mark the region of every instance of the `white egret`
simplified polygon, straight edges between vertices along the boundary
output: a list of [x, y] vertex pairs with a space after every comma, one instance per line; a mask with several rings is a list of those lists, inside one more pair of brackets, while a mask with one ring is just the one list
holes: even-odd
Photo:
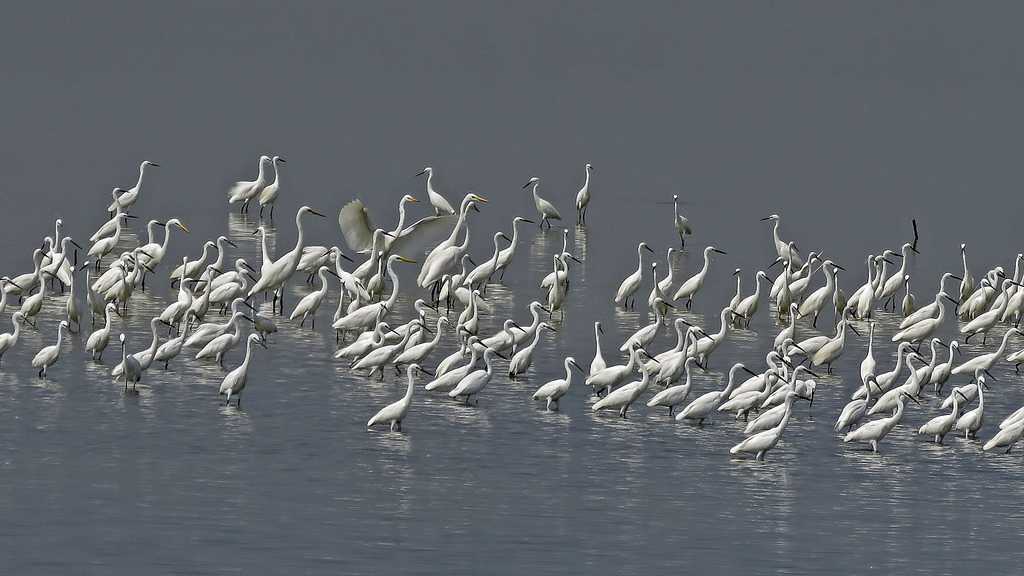
[[522, 186], [523, 190], [532, 186], [532, 193], [536, 209], [541, 218], [540, 225], [541, 229], [546, 222], [551, 229], [550, 220], [563, 220], [558, 211], [551, 202], [539, 196], [538, 189], [540, 179], [537, 177], [531, 177], [527, 183]]
[[[141, 373], [147, 370], [152, 364], [159, 345], [158, 329], [158, 325], [162, 323], [159, 318], [153, 318], [150, 323], [151, 327], [151, 343], [149, 347], [129, 356], [135, 361], [138, 371], [136, 378], [132, 381], [137, 382], [141, 377]], [[123, 374], [126, 366], [123, 358], [122, 363], [115, 366], [111, 374], [116, 381]]]
[[20, 335], [22, 326], [24, 323], [24, 317], [20, 312], [16, 311], [12, 315], [11, 319], [13, 326], [12, 332], [0, 334], [0, 361], [2, 363], [3, 355], [14, 347], [18, 342]]
[[311, 328], [315, 328], [315, 316], [317, 311], [325, 297], [327, 292], [327, 276], [330, 275], [340, 278], [333, 270], [326, 266], [321, 266], [318, 272], [321, 284], [320, 288], [311, 292], [303, 297], [297, 304], [289, 317], [291, 321], [301, 316], [300, 327], [302, 327], [307, 317], [311, 317]]
[[[984, 420], [984, 411], [985, 405], [984, 390], [987, 386], [984, 376], [977, 374], [977, 387], [978, 407], [966, 412], [957, 419], [955, 426], [955, 430], [960, 431], [964, 431], [965, 439], [969, 439], [976, 436], [978, 430], [982, 427]], [[967, 400], [960, 391], [954, 390], [953, 404], [956, 406], [958, 401], [956, 395], [957, 394], [967, 402]]]
[[196, 353], [195, 358], [198, 360], [209, 358], [214, 358], [217, 364], [223, 367], [223, 359], [226, 353], [227, 353], [240, 343], [242, 335], [239, 323], [242, 318], [251, 321], [251, 318], [244, 314], [233, 314], [229, 323], [230, 327], [223, 333], [215, 337], [207, 343]]
[[846, 336], [846, 329], [848, 328], [856, 334], [860, 335], [853, 326], [847, 320], [843, 319], [838, 323], [836, 336], [818, 349], [810, 359], [814, 366], [827, 365], [827, 373], [832, 374], [832, 364], [843, 352], [845, 348]]
[[895, 298], [897, 293], [903, 284], [907, 275], [908, 263], [911, 257], [911, 253], [918, 253], [916, 249], [911, 243], [904, 243], [901, 248], [901, 252], [900, 256], [902, 260], [900, 268], [882, 282], [880, 289], [877, 295], [877, 299], [883, 302], [883, 307], [891, 304], [894, 312], [896, 308]]
[[988, 331], [1000, 320], [1006, 309], [1009, 302], [1008, 290], [1013, 286], [1018, 285], [1008, 278], [1002, 281], [1001, 290], [1002, 301], [1000, 305], [989, 310], [975, 317], [966, 324], [960, 327], [960, 333], [965, 335], [965, 344], [968, 343], [970, 338], [980, 333], [983, 337], [982, 345], [986, 344]]
[[247, 340], [246, 354], [241, 365], [229, 372], [223, 380], [219, 388], [219, 395], [226, 395], [225, 405], [229, 405], [232, 395], [237, 397], [236, 403], [240, 407], [241, 392], [246, 388], [248, 370], [252, 355], [253, 347], [253, 343], [267, 348], [258, 334], [250, 334]]
[[866, 416], [872, 397], [872, 385], [875, 385], [877, 392], [877, 382], [874, 374], [869, 374], [863, 383], [863, 389], [866, 390], [866, 396], [862, 398], [853, 399], [845, 405], [835, 425], [834, 430], [840, 433], [851, 429], [855, 426]]
[[676, 414], [675, 419], [679, 421], [687, 420], [694, 421], [699, 425], [712, 415], [723, 401], [729, 398], [730, 394], [737, 384], [736, 376], [739, 370], [743, 370], [753, 376], [759, 376], [741, 363], [737, 363], [729, 370], [727, 386], [722, 390], [705, 393], [692, 401], [682, 410]]
[[371, 428], [375, 425], [382, 424], [388, 425], [391, 431], [401, 431], [403, 420], [407, 414], [411, 405], [415, 382], [415, 373], [422, 370], [418, 364], [412, 363], [407, 370], [407, 388], [403, 397], [379, 410], [367, 423], [367, 429]]
[[651, 376], [650, 372], [646, 371], [642, 371], [642, 376], [640, 381], [634, 381], [624, 385], [612, 391], [592, 405], [592, 410], [596, 412], [607, 409], [613, 410], [618, 409], [619, 416], [624, 419], [629, 408], [649, 387]]
[[913, 402], [920, 404], [920, 402], [911, 396], [903, 394], [898, 397], [896, 408], [891, 416], [870, 421], [847, 433], [844, 437], [844, 442], [868, 442], [871, 446], [873, 452], [878, 452], [878, 443], [900, 423], [904, 414], [905, 404], [905, 399], [909, 398]]
[[918, 434], [933, 437], [936, 444], [942, 444], [945, 435], [951, 430], [958, 419], [959, 415], [959, 405], [962, 394], [956, 391], [953, 398], [953, 404], [951, 413], [938, 416], [933, 418], [919, 428]]
[[911, 293], [910, 280], [910, 275], [904, 276], [905, 294], [901, 304], [901, 315], [905, 318], [912, 314], [916, 308], [916, 297]]
[[595, 394], [600, 396], [602, 391], [606, 390], [610, 390], [623, 383], [636, 370], [638, 354], [643, 350], [638, 345], [634, 344], [630, 349], [629, 354], [629, 358], [626, 364], [609, 366], [586, 378], [585, 383], [593, 388]]
[[687, 218], [679, 213], [678, 206], [678, 195], [673, 194], [673, 201], [674, 210], [673, 225], [679, 237], [681, 245], [681, 249], [685, 249], [685, 237], [693, 233], [691, 224]]
[[802, 266], [803, 262], [798, 253], [794, 242], [787, 243], [781, 240], [779, 235], [780, 217], [778, 214], [773, 214], [760, 220], [765, 221], [773, 221], [773, 237], [775, 248], [778, 254], [783, 260], [790, 261], [792, 265], [798, 267]]
[[470, 336], [466, 342], [466, 348], [470, 354], [470, 358], [467, 364], [442, 371], [443, 363], [438, 365], [434, 380], [425, 385], [425, 390], [430, 391], [434, 390], [445, 391], [451, 390], [461, 382], [463, 378], [475, 369], [479, 356], [481, 347], [476, 346], [478, 339], [476, 336]]
[[101, 259], [111, 252], [120, 241], [120, 238], [127, 215], [122, 213], [115, 227], [114, 235], [99, 239], [91, 246], [88, 252], [88, 256], [95, 259], [97, 272], [100, 268]]
[[[879, 393], [883, 393], [895, 387], [896, 380], [902, 373], [904, 363], [906, 356], [912, 352], [912, 345], [907, 342], [901, 342], [897, 349], [896, 364], [893, 370], [877, 375], [876, 379], [876, 383]], [[851, 398], [856, 399], [865, 397], [866, 393], [865, 386], [860, 386]]]
[[577, 224], [584, 224], [587, 210], [591, 197], [590, 187], [591, 175], [594, 167], [588, 162], [585, 166], [585, 182], [577, 194], [575, 204], [577, 215]]
[[518, 223], [534, 223], [534, 221], [523, 217], [518, 216], [513, 219], [512, 226], [512, 236], [509, 245], [503, 249], [498, 254], [497, 263], [495, 271], [499, 272], [499, 281], [503, 279], [505, 271], [511, 262], [515, 254], [518, 243], [518, 237], [519, 233], [518, 228]]
[[989, 451], [995, 448], [1007, 447], [1006, 454], [1010, 453], [1014, 444], [1024, 435], [1024, 420], [1017, 422], [1010, 426], [1000, 429], [998, 433], [984, 444], [983, 451]]
[[104, 326], [90, 334], [87, 340], [86, 349], [91, 355], [94, 361], [101, 361], [103, 352], [109, 342], [111, 328], [112, 314], [116, 314], [120, 315], [115, 305], [111, 303], [105, 306], [104, 311]]
[[500, 242], [502, 239], [511, 242], [508, 236], [501, 232], [496, 232], [493, 238], [494, 251], [492, 257], [469, 272], [462, 281], [462, 284], [468, 287], [475, 288], [485, 289], [487, 283], [490, 279], [497, 269], [498, 261], [501, 249]]
[[39, 368], [38, 377], [45, 378], [48, 367], [53, 365], [59, 360], [64, 331], [69, 331], [69, 326], [67, 322], [62, 320], [58, 325], [58, 332], [56, 344], [42, 348], [34, 357], [31, 364], [34, 368]]
[[972, 374], [979, 370], [986, 373], [1005, 352], [1010, 336], [1022, 334], [1020, 330], [1016, 328], [1010, 328], [1003, 336], [1000, 346], [996, 351], [977, 356], [953, 368], [951, 372], [952, 375], [967, 374]]
[[931, 337], [939, 328], [945, 320], [946, 316], [946, 308], [945, 303], [941, 300], [945, 299], [955, 303], [946, 293], [942, 292], [935, 296], [935, 303], [939, 308], [939, 315], [935, 318], [930, 318], [922, 320], [896, 333], [891, 339], [892, 342], [905, 342], [914, 343], [921, 342]]
[[973, 294], [975, 287], [974, 279], [969, 270], [967, 262], [966, 251], [966, 244], [962, 243], [960, 248], [962, 263], [962, 269], [961, 282], [959, 288], [959, 302], [965, 302]]
[[643, 251], [646, 250], [652, 254], [655, 252], [644, 242], [639, 242], [637, 249], [638, 262], [636, 271], [629, 275], [621, 282], [614, 299], [614, 304], [627, 308], [629, 298], [635, 294], [639, 288], [641, 283], [643, 266]]
[[676, 292], [672, 299], [676, 301], [687, 297], [686, 308], [688, 311], [692, 305], [693, 298], [702, 287], [710, 265], [710, 257], [712, 253], [725, 254], [727, 253], [713, 246], [709, 246], [705, 248], [703, 253], [704, 257], [702, 268], [695, 274], [684, 282]]
[[128, 384], [132, 381], [133, 391], [137, 383], [141, 378], [142, 371], [138, 361], [132, 355], [128, 355], [126, 349], [126, 335], [122, 332], [119, 336], [121, 348], [122, 360], [120, 364], [123, 368], [121, 374], [124, 379], [124, 391], [128, 393]]
[[565, 378], [553, 380], [546, 383], [536, 390], [531, 397], [534, 401], [541, 400], [546, 401], [546, 409], [550, 411], [559, 409], [559, 400], [570, 390], [572, 379], [572, 368], [575, 368], [584, 374], [583, 370], [572, 357], [567, 357], [564, 362]]
[[280, 191], [280, 169], [279, 164], [286, 163], [286, 160], [282, 157], [276, 155], [270, 160], [274, 170], [274, 179], [272, 183], [268, 185], [259, 193], [258, 200], [260, 207], [260, 217], [262, 218], [264, 209], [269, 205], [270, 209], [269, 217], [273, 220], [273, 215], [274, 207]]
[[275, 291], [273, 305], [276, 306], [279, 301], [283, 311], [284, 301], [285, 285], [295, 271], [301, 258], [304, 245], [304, 229], [301, 217], [307, 213], [322, 217], [325, 216], [310, 207], [304, 205], [296, 212], [295, 223], [297, 230], [297, 235], [295, 247], [275, 260], [272, 265], [262, 270], [260, 279], [248, 292], [249, 297], [260, 292], [271, 290]]
[[508, 374], [511, 379], [515, 379], [529, 368], [532, 363], [533, 353], [537, 345], [544, 330], [549, 330], [557, 333], [557, 329], [545, 322], [541, 322], [531, 343], [517, 351], [512, 357], [509, 364]]
[[435, 215], [441, 215], [454, 214], [455, 211], [449, 202], [439, 193], [435, 190], [432, 183], [433, 175], [433, 168], [428, 166], [415, 176], [427, 174], [426, 189], [429, 200], [435, 211]]
[[686, 377], [683, 384], [668, 387], [658, 393], [646, 403], [648, 407], [664, 406], [669, 408], [668, 414], [671, 419], [674, 415], [675, 407], [683, 403], [688, 396], [692, 385], [692, 378], [691, 367], [696, 365], [696, 358], [691, 357], [687, 357], [683, 363]]
[[601, 336], [603, 333], [603, 329], [600, 322], [594, 322], [595, 354], [589, 369], [588, 376], [592, 376], [599, 372], [607, 367], [601, 348]]
[[186, 327], [179, 335], [166, 341], [158, 347], [153, 356], [153, 362], [164, 362], [164, 370], [168, 369], [170, 360], [178, 356], [182, 349], [185, 341], [188, 335], [188, 325], [190, 312], [186, 312], [184, 323]]
[[[759, 304], [762, 286], [761, 281], [765, 281], [770, 280], [766, 272], [759, 270], [755, 276], [755, 289], [754, 293], [742, 299], [734, 306], [730, 305], [737, 313], [738, 317], [745, 319], [744, 325], [749, 328], [750, 321], [757, 312]], [[736, 285], [739, 290], [739, 279]], [[737, 275], [738, 280], [740, 275]]]
[[144, 176], [148, 167], [159, 167], [160, 165], [154, 162], [144, 160], [139, 167], [139, 175], [136, 185], [119, 196], [108, 206], [107, 212], [112, 213], [116, 212], [119, 206], [122, 211], [126, 211], [134, 205], [137, 201], [142, 188]]
[[252, 181], [237, 181], [227, 192], [229, 204], [241, 202], [240, 213], [245, 213], [248, 209], [248, 205], [252, 198], [257, 197], [268, 184], [269, 177], [268, 173], [271, 163], [271, 158], [265, 155], [260, 155], [258, 163], [258, 174], [256, 180]]
[[[123, 211], [119, 205], [115, 209], [115, 213], [88, 238], [89, 242], [91, 243], [96, 241], [103, 237], [108, 236], [114, 232], [116, 224], [120, 217], [120, 215]], [[112, 191], [112, 196], [116, 203], [119, 194], [123, 194], [127, 190], [116, 187]], [[135, 218], [135, 216], [127, 216], [130, 218]]]
[[449, 322], [448, 318], [444, 316], [440, 316], [437, 320], [435, 331], [433, 339], [408, 347], [395, 358], [393, 362], [397, 368], [403, 365], [410, 364], [417, 364], [424, 361], [437, 346], [438, 346], [443, 329]]
[[764, 460], [766, 453], [777, 445], [791, 417], [793, 404], [797, 398], [802, 398], [794, 391], [789, 391], [785, 397], [783, 414], [778, 424], [773, 427], [750, 436], [730, 449], [730, 454], [747, 453], [754, 453], [756, 460]]
[[463, 377], [453, 389], [448, 392], [449, 397], [455, 399], [460, 397], [464, 397], [465, 404], [469, 405], [471, 397], [482, 392], [492, 378], [494, 369], [494, 357], [500, 355], [491, 349], [486, 349], [483, 354], [483, 357], [486, 368], [477, 370], [470, 372]]

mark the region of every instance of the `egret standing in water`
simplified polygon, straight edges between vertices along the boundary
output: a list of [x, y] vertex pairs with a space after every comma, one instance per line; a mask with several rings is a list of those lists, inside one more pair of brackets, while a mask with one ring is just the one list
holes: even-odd
[[427, 174], [426, 189], [429, 200], [434, 209], [437, 216], [455, 214], [455, 211], [449, 202], [439, 193], [435, 190], [432, 184], [433, 172], [432, 167], [427, 166], [415, 176]]
[[230, 404], [231, 396], [237, 396], [236, 405], [240, 407], [241, 392], [246, 388], [248, 370], [251, 359], [254, 344], [267, 348], [258, 334], [250, 334], [247, 340], [246, 354], [241, 365], [234, 369], [225, 376], [219, 388], [219, 395], [226, 395], [225, 406]]
[[585, 373], [572, 357], [567, 357], [564, 362], [565, 375], [565, 379], [558, 379], [548, 382], [536, 390], [531, 398], [534, 400], [542, 400], [546, 401], [546, 409], [551, 412], [553, 406], [556, 411], [559, 407], [559, 400], [570, 390], [572, 379], [572, 368], [575, 368], [582, 373]]
[[674, 216], [673, 221], [674, 227], [679, 237], [681, 245], [681, 249], [685, 249], [685, 237], [693, 234], [693, 232], [689, 220], [684, 216], [679, 213], [678, 206], [678, 195], [673, 195]]
[[541, 221], [539, 225], [542, 229], [546, 222], [551, 229], [550, 220], [563, 220], [558, 211], [551, 202], [539, 196], [537, 191], [540, 179], [536, 177], [532, 177], [523, 187], [524, 190], [532, 185], [532, 192], [537, 212], [541, 217]]
[[591, 175], [593, 168], [588, 162], [585, 166], [585, 182], [577, 194], [575, 203], [577, 214], [577, 224], [585, 224], [586, 214], [591, 197], [590, 187]]
[[385, 424], [389, 425], [391, 431], [401, 431], [403, 420], [407, 414], [411, 405], [415, 381], [415, 372], [422, 370], [420, 366], [414, 363], [409, 365], [407, 371], [408, 384], [405, 394], [402, 398], [386, 406], [376, 413], [367, 423], [367, 429], [371, 428], [375, 425], [381, 424]]
[[629, 298], [635, 294], [639, 288], [642, 279], [643, 261], [643, 250], [646, 250], [654, 255], [654, 251], [644, 242], [639, 242], [637, 249], [638, 264], [636, 271], [625, 278], [621, 283], [616, 293], [614, 300], [615, 304], [628, 309]]
[[32, 367], [39, 368], [38, 377], [45, 378], [48, 367], [53, 365], [59, 360], [63, 338], [65, 331], [69, 332], [69, 325], [67, 321], [61, 321], [58, 326], [58, 332], [56, 344], [42, 348], [32, 360]]

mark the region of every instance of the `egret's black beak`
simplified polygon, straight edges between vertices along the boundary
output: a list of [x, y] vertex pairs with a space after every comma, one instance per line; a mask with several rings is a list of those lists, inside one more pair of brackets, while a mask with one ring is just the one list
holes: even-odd
[[225, 243], [226, 243], [231, 246], [237, 248], [237, 244], [232, 241], [229, 239], [225, 238]]
[[326, 218], [327, 217], [323, 214], [315, 210], [311, 209], [309, 211], [310, 213], [320, 217]]
[[758, 377], [762, 375], [751, 370], [745, 366], [741, 366], [742, 369], [749, 374], [753, 376]]
[[720, 254], [727, 254], [727, 252], [716, 248], [713, 248], [712, 251]]

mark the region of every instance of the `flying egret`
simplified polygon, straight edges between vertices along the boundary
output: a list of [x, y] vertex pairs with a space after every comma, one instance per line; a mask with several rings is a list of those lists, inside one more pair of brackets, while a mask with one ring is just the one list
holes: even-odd
[[539, 196], [538, 189], [540, 179], [537, 177], [531, 177], [527, 183], [522, 186], [523, 190], [532, 186], [532, 192], [536, 210], [541, 217], [540, 225], [541, 229], [546, 222], [551, 229], [550, 220], [562, 220], [558, 211], [551, 202]]
[[550, 381], [543, 385], [535, 391], [531, 397], [534, 401], [541, 400], [546, 401], [546, 409], [550, 411], [559, 409], [559, 400], [570, 390], [572, 379], [572, 367], [584, 373], [583, 369], [577, 364], [572, 356], [566, 358], [564, 362], [565, 378]]

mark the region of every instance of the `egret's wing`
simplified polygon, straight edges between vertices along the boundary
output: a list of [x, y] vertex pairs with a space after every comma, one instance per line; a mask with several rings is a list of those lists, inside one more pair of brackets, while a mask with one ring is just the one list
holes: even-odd
[[232, 202], [236, 201], [244, 196], [244, 193], [251, 189], [255, 182], [256, 181], [238, 181], [231, 186], [227, 191], [227, 195]]
[[391, 243], [389, 248], [390, 254], [399, 254], [407, 258], [417, 259], [435, 246], [448, 236], [457, 219], [455, 215], [441, 215], [439, 216], [427, 216], [403, 229]]
[[349, 249], [358, 253], [368, 252], [372, 246], [373, 226], [368, 211], [360, 199], [355, 199], [344, 206], [339, 213], [338, 223]]

